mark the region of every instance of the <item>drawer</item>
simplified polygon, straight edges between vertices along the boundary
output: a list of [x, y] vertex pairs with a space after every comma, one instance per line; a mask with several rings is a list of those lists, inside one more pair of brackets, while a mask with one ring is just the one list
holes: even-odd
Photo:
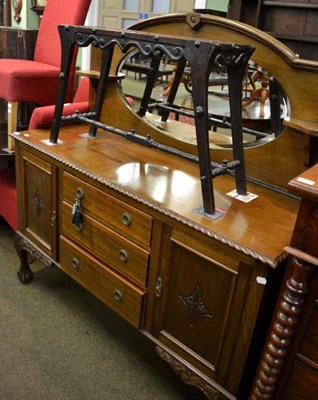
[[130, 206], [125, 203], [82, 181], [65, 172], [63, 174], [63, 200], [73, 205], [75, 201], [77, 188], [81, 188], [84, 194], [81, 200], [81, 208], [83, 212], [100, 222], [107, 225], [111, 225], [115, 230], [132, 240], [137, 241], [147, 246], [150, 246], [153, 218], [135, 208]]
[[144, 291], [135, 286], [102, 263], [82, 250], [64, 237], [60, 237], [60, 268], [66, 272], [80, 284], [92, 293], [113, 310], [120, 315], [138, 329], [140, 326]]
[[84, 213], [82, 215], [83, 221], [82, 226], [82, 230], [78, 231], [72, 221], [72, 207], [64, 202], [63, 205], [63, 233], [79, 245], [135, 283], [145, 288], [147, 281], [148, 266], [149, 256], [149, 252], [120, 235], [104, 225], [96, 221]]

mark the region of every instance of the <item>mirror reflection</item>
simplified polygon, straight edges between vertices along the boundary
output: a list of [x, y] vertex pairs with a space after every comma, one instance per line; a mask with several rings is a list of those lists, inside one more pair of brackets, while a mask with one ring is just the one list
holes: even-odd
[[[242, 85], [242, 110], [244, 147], [249, 147], [262, 145], [277, 138], [284, 130], [282, 122], [289, 113], [288, 100], [284, 91], [272, 74], [250, 59]], [[191, 73], [190, 67], [186, 64], [177, 91], [174, 98], [173, 105], [179, 111], [170, 112], [157, 108], [156, 103], [164, 104], [170, 96], [178, 66], [163, 57], [161, 61], [155, 84], [151, 94], [151, 100], [144, 118], [151, 124], [155, 125], [164, 134], [192, 144], [196, 143], [193, 112]], [[209, 125], [210, 137], [210, 147], [232, 148], [228, 79], [226, 69], [214, 67], [211, 71], [208, 82]], [[120, 64], [119, 70], [126, 76], [120, 83], [120, 89], [125, 97], [133, 98], [134, 102], [133, 108], [136, 113], [140, 111], [141, 102], [150, 68], [151, 60], [135, 51], [125, 57]]]

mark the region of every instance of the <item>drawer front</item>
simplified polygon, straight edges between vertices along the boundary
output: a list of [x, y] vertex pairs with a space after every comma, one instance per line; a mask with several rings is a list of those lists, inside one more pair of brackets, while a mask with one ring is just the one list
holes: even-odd
[[61, 256], [60, 267], [80, 284], [92, 293], [113, 310], [120, 315], [137, 328], [140, 328], [141, 317], [144, 292], [119, 275], [114, 272], [105, 265], [82, 250], [64, 237], [60, 237], [60, 254]]
[[145, 287], [147, 282], [149, 253], [141, 247], [136, 245], [128, 240], [85, 214], [82, 215], [82, 230], [78, 231], [72, 222], [72, 207], [64, 202], [63, 205], [63, 233], [92, 254], [140, 286]]
[[83, 197], [81, 200], [81, 208], [83, 212], [95, 219], [104, 224], [110, 225], [122, 234], [132, 240], [137, 241], [147, 246], [150, 245], [153, 218], [142, 212], [90, 185], [85, 183], [69, 174], [64, 172], [63, 175], [63, 200], [73, 205], [75, 201], [77, 188], [81, 188], [83, 192]]

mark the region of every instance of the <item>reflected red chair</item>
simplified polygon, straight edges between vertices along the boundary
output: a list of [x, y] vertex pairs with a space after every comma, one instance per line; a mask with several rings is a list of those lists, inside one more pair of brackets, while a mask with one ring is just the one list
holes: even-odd
[[[16, 131], [17, 125], [18, 103], [23, 102], [33, 103], [37, 105], [46, 105], [55, 104], [57, 94], [61, 57], [61, 49], [60, 40], [57, 28], [58, 24], [77, 25], [83, 25], [91, 2], [91, 0], [74, 0], [68, 1], [52, 0], [48, 0], [42, 18], [35, 47], [34, 60], [6, 59], [0, 59], [0, 97], [8, 102], [8, 134]], [[72, 101], [73, 95], [73, 87], [76, 57], [74, 57], [66, 99], [66, 101]], [[13, 140], [8, 135], [8, 149], [13, 151]]]

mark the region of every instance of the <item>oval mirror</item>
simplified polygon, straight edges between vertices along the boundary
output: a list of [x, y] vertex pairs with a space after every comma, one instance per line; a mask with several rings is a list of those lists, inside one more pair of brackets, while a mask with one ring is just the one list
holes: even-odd
[[[283, 132], [284, 128], [282, 121], [289, 113], [289, 102], [283, 89], [272, 74], [261, 66], [250, 60], [242, 85], [242, 114], [244, 147], [260, 146], [274, 140]], [[164, 117], [155, 104], [159, 103], [165, 103], [170, 95], [176, 69], [176, 65], [163, 58], [156, 79], [156, 83], [152, 89], [151, 100], [144, 118], [151, 124], [160, 130], [162, 134], [173, 137], [190, 144], [196, 144], [193, 112], [192, 89], [190, 73], [190, 68], [186, 65], [173, 103], [178, 112], [171, 112]], [[214, 68], [209, 75], [208, 88], [210, 147], [232, 148], [229, 95], [226, 69]], [[145, 88], [151, 60], [143, 56], [137, 51], [133, 51], [124, 57], [119, 66], [119, 71], [126, 76], [119, 83], [124, 98], [133, 98], [132, 106], [134, 112], [138, 113]]]

